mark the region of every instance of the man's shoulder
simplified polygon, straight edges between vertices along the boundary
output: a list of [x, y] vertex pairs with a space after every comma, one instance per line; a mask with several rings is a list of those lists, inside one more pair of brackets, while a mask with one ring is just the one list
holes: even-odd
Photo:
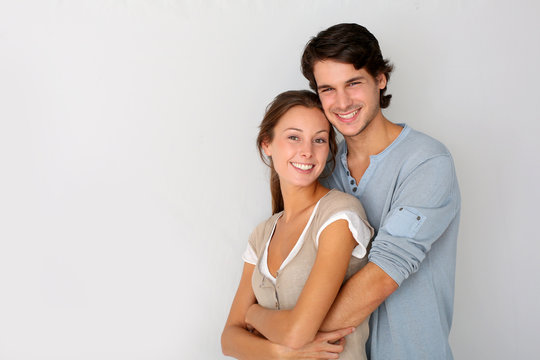
[[408, 127], [406, 134], [396, 147], [392, 149], [391, 154], [384, 161], [389, 160], [386, 165], [399, 168], [407, 172], [411, 171], [420, 165], [426, 163], [435, 164], [441, 162], [453, 168], [453, 159], [447, 147], [440, 141], [424, 133]]
[[419, 131], [409, 127], [409, 131], [407, 135], [401, 143], [402, 146], [408, 148], [406, 152], [408, 156], [413, 155], [424, 157], [428, 158], [438, 156], [450, 156], [450, 152], [444, 144], [431, 136]]
[[411, 173], [420, 167], [427, 169], [437, 169], [443, 172], [447, 172], [451, 174], [455, 172], [453, 159], [447, 147], [440, 141], [424, 133], [409, 127], [406, 127], [407, 132], [400, 142], [383, 161], [388, 167], [398, 170], [401, 178], [405, 178]]

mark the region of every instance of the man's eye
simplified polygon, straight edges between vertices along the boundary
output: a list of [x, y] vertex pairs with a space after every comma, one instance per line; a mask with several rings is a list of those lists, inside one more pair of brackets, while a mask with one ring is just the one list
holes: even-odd
[[351, 86], [355, 86], [361, 84], [361, 82], [352, 82], [348, 85]]
[[321, 93], [329, 92], [333, 90], [332, 88], [323, 88], [325, 89], [321, 89], [320, 92]]

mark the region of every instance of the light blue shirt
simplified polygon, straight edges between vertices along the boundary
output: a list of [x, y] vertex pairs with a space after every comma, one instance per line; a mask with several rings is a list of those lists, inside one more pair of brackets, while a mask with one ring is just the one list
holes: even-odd
[[363, 204], [369, 221], [376, 231], [369, 255], [369, 261], [377, 265], [401, 286], [372, 313], [370, 321], [370, 336], [367, 346], [368, 357], [372, 360], [421, 360], [453, 359], [448, 339], [452, 321], [457, 237], [460, 211], [460, 194], [452, 158], [448, 150], [440, 142], [401, 123], [403, 130], [393, 143], [380, 153], [370, 157], [370, 164], [358, 184], [350, 174], [347, 162], [347, 147], [344, 141], [340, 144], [334, 173], [329, 177], [320, 181], [325, 185], [356, 196]]

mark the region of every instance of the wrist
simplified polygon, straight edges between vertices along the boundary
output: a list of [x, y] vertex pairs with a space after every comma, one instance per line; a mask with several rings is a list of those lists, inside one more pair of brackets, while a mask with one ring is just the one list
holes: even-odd
[[255, 304], [252, 304], [248, 309], [246, 312], [245, 319], [246, 324], [247, 324], [250, 326], [254, 327], [253, 325], [256, 313], [257, 307], [259, 305]]
[[251, 316], [253, 305], [251, 305], [246, 312], [244, 321], [248, 326], [249, 327], [253, 327], [252, 324], [251, 318], [253, 317]]
[[273, 357], [273, 359], [278, 359], [282, 360], [289, 359], [290, 357], [291, 349], [287, 347], [286, 346], [271, 342], [271, 350]]

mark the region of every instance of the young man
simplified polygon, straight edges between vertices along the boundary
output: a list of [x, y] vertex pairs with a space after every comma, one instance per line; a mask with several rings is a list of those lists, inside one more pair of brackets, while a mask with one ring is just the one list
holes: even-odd
[[369, 221], [376, 231], [369, 254], [369, 263], [345, 284], [325, 321], [322, 330], [333, 330], [357, 325], [370, 314], [370, 338], [366, 347], [370, 360], [389, 359], [453, 359], [448, 340], [452, 320], [456, 247], [460, 208], [460, 194], [451, 155], [441, 143], [403, 124], [394, 124], [385, 118], [381, 110], [389, 105], [391, 95], [384, 95], [392, 67], [382, 56], [377, 39], [365, 28], [356, 24], [339, 24], [321, 32], [307, 44], [302, 59], [302, 70], [312, 89], [318, 93], [327, 117], [345, 139], [340, 145], [334, 172], [326, 181], [326, 185], [356, 196], [364, 205]]

